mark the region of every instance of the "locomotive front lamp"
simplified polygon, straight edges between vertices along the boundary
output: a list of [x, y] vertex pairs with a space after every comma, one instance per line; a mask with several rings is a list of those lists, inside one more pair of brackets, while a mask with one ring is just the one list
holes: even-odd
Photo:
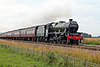
[[72, 39], [72, 37], [69, 38]]

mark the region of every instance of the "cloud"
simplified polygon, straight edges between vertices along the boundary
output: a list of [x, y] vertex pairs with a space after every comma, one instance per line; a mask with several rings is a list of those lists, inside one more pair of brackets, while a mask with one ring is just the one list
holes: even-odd
[[29, 9], [30, 11], [30, 7], [25, 5], [2, 5], [4, 6], [0, 7], [0, 17], [13, 16], [15, 16], [19, 13], [28, 12]]
[[[19, 21], [21, 17], [22, 17], [28, 14], [32, 9], [31, 8], [33, 7], [23, 4], [15, 4], [17, 0], [0, 0], [0, 25], [1, 23], [0, 28], [0, 32], [3, 32], [8, 31], [14, 29], [16, 29], [16, 24], [15, 23]], [[8, 27], [8, 28], [7, 29], [7, 27]], [[4, 29], [5, 29], [5, 30], [4, 31]]]

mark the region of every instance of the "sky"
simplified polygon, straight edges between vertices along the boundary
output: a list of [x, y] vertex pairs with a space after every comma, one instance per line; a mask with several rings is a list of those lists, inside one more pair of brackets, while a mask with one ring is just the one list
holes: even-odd
[[94, 36], [99, 36], [100, 34], [100, 29], [99, 31], [100, 25], [100, 21], [99, 23], [100, 19], [99, 20], [100, 16], [100, 8], [99, 10], [100, 4], [100, 0], [0, 0], [0, 32], [4, 32], [13, 30], [31, 26], [38, 25], [49, 22], [62, 20], [69, 21], [68, 19], [71, 18], [76, 21], [77, 21], [79, 25], [79, 30], [77, 31], [81, 32], [85, 32], [93, 35]]

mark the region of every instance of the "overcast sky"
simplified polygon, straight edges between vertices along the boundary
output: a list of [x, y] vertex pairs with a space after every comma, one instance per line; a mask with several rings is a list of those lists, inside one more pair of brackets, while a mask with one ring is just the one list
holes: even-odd
[[[0, 0], [0, 32], [4, 32], [12, 30], [21, 28], [22, 27], [27, 27], [36, 25], [41, 24], [39, 21], [44, 22], [44, 19], [46, 23], [48, 21], [65, 20], [65, 17], [67, 22], [68, 20], [68, 18], [72, 18], [77, 21], [79, 25], [79, 29], [78, 31], [84, 32], [94, 35], [92, 36], [96, 36], [100, 35], [100, 29], [99, 31], [100, 25], [100, 8], [99, 10], [100, 6], [100, 0]], [[30, 19], [31, 17], [31, 21]], [[66, 2], [68, 3], [65, 3]], [[56, 17], [58, 18], [55, 18]], [[40, 19], [37, 19], [38, 18]]]

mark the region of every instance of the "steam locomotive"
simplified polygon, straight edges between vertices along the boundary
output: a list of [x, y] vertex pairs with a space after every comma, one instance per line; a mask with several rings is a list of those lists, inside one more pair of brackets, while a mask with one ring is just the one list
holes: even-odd
[[69, 44], [67, 45], [71, 44], [75, 44], [78, 45], [80, 40], [80, 43], [83, 38], [81, 35], [82, 34], [77, 32], [77, 31], [79, 27], [76, 21], [73, 21], [73, 19], [69, 19], [69, 22], [66, 23], [65, 21], [53, 22], [43, 25], [34, 26], [26, 28], [16, 30], [10, 31], [3, 33], [0, 34], [0, 38], [5, 39], [21, 40], [24, 40], [29, 41], [29, 40], [37, 42], [46, 42], [50, 43], [65, 44]]

